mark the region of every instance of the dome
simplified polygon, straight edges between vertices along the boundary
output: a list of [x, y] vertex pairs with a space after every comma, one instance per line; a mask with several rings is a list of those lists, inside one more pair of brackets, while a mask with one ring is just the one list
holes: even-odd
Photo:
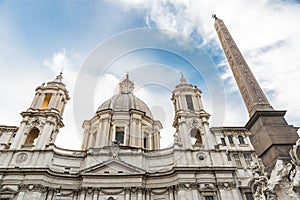
[[133, 94], [134, 85], [129, 79], [127, 74], [125, 79], [119, 84], [119, 94], [115, 95], [111, 98], [106, 101], [101, 105], [99, 107], [97, 111], [98, 112], [102, 110], [110, 109], [116, 112], [121, 112], [126, 112], [132, 109], [138, 110], [144, 112], [146, 116], [152, 119], [153, 119], [153, 116], [150, 110], [146, 104], [141, 100], [134, 95]]

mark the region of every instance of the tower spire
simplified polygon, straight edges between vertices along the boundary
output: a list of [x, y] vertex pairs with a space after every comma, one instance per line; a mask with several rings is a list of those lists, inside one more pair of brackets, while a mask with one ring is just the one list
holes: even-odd
[[221, 19], [217, 18], [215, 14], [211, 16], [216, 20], [214, 25], [223, 48], [226, 56], [229, 63], [238, 86], [246, 106], [249, 114], [251, 117], [256, 111], [263, 110], [273, 110], [273, 109], [254, 76], [247, 64], [236, 44], [224, 23]]

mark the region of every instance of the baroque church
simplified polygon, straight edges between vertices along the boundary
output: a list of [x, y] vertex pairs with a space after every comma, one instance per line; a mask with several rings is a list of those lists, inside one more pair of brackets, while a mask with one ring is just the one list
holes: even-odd
[[215, 28], [249, 113], [249, 122], [243, 127], [210, 127], [209, 122], [210, 114], [206, 112], [201, 99], [201, 90], [190, 84], [183, 75], [174, 88], [171, 99], [173, 103], [175, 115], [173, 123], [175, 130], [172, 147], [160, 149], [160, 132], [163, 127], [159, 121], [155, 119], [147, 105], [134, 95], [134, 83], [127, 74], [119, 84], [119, 93], [107, 100], [99, 106], [93, 118], [83, 122], [83, 138], [81, 150], [68, 150], [56, 146], [55, 141], [59, 131], [63, 126], [63, 111], [70, 97], [60, 73], [54, 80], [38, 86], [32, 102], [28, 109], [21, 113], [22, 119], [19, 126], [0, 126], [0, 200], [52, 200], [56, 199], [67, 200], [239, 200], [278, 199], [299, 199], [300, 184], [298, 172], [300, 168], [300, 150], [296, 128], [288, 124], [284, 118], [285, 111], [277, 111], [269, 103], [222, 20], [215, 17]]

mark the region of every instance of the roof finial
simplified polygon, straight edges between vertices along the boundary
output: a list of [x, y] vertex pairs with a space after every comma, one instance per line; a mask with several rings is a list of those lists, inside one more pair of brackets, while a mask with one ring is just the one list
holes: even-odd
[[218, 19], [216, 15], [217, 14], [212, 14], [212, 18], [216, 19], [214, 20]]
[[182, 71], [180, 71], [181, 78], [180, 79], [181, 83], [186, 83], [186, 77], [185, 79], [184, 75]]
[[127, 71], [125, 77], [119, 84], [119, 92], [125, 94], [132, 93], [134, 89], [134, 84], [129, 78], [129, 74]]
[[62, 82], [63, 76], [62, 78], [63, 68], [60, 73], [58, 74], [60, 75], [57, 75], [55, 80], [53, 81], [56, 82]]

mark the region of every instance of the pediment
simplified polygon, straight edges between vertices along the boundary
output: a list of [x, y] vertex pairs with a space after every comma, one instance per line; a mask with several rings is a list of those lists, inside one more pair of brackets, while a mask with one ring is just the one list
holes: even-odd
[[8, 187], [5, 187], [1, 189], [0, 192], [1, 195], [8, 194], [15, 194], [18, 192]]
[[145, 170], [139, 168], [120, 160], [116, 159], [112, 159], [104, 162], [82, 170], [81, 174], [84, 175], [132, 175], [145, 174]]
[[208, 186], [205, 186], [201, 188], [200, 187], [200, 192], [214, 191], [216, 191], [216, 188], [210, 185], [206, 185]]

